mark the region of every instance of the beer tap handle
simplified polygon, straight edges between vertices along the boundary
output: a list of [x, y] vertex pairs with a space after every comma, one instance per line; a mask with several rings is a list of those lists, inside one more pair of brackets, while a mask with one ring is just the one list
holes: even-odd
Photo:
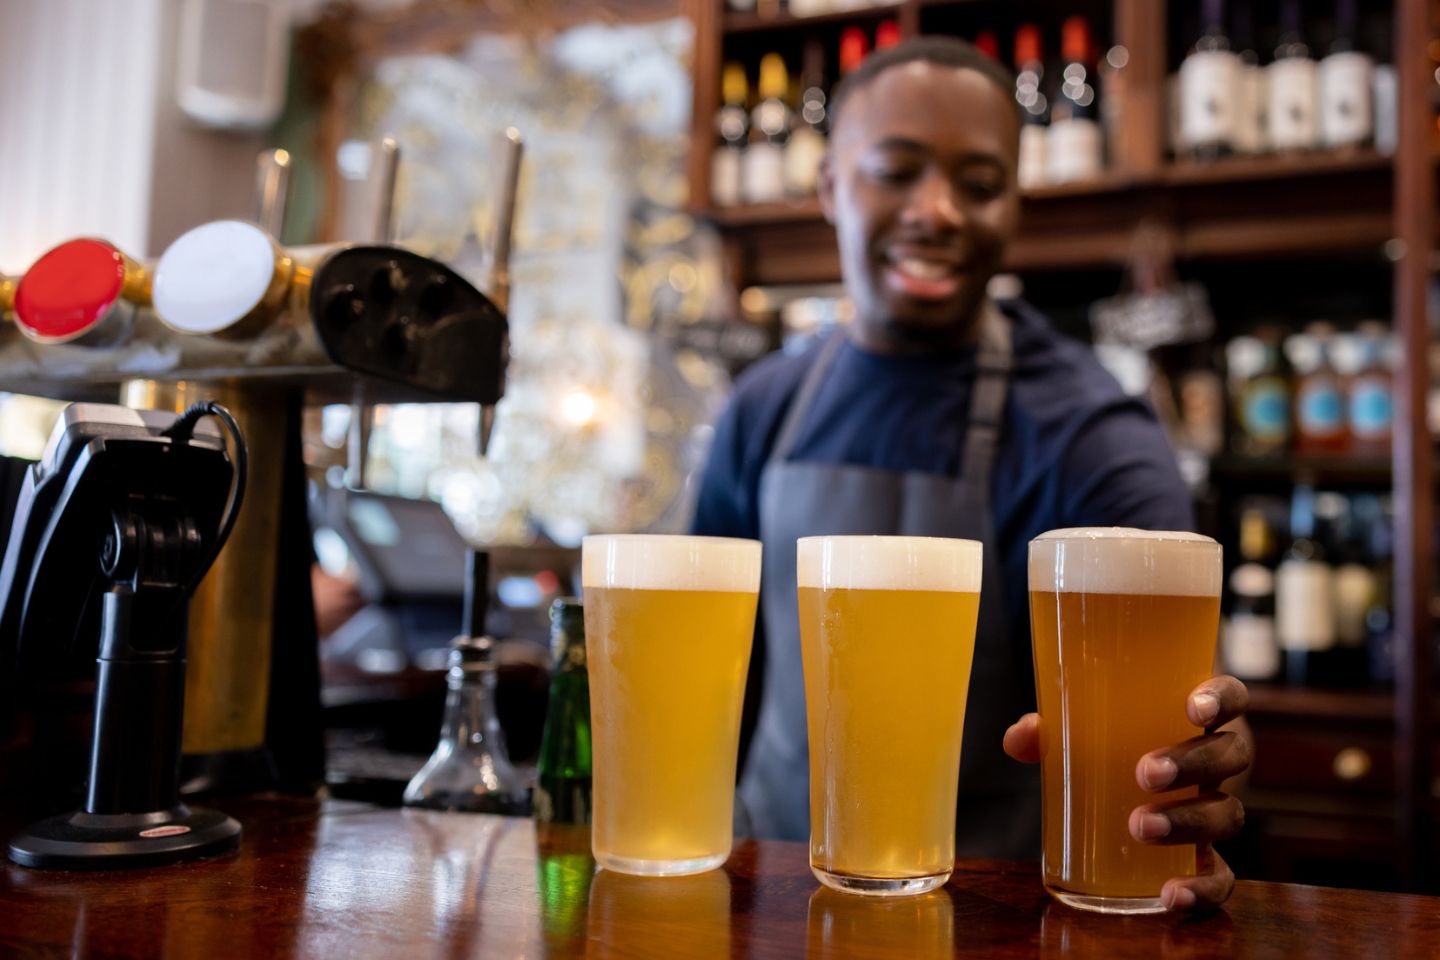
[[382, 245], [392, 244], [394, 238], [394, 212], [396, 187], [400, 157], [400, 149], [398, 143], [393, 137], [385, 136], [379, 142], [375, 150], [377, 162], [372, 168], [375, 181], [376, 203], [372, 242]]
[[[523, 139], [517, 128], [511, 127], [504, 132], [501, 147], [501, 170], [491, 242], [488, 275], [485, 292], [492, 303], [503, 313], [508, 313], [510, 293], [510, 260], [514, 219], [517, 201], [520, 170], [523, 157]], [[487, 455], [495, 424], [496, 412], [494, 405], [481, 405], [477, 453], [483, 458]]]
[[288, 151], [281, 149], [272, 149], [261, 152], [257, 159], [256, 206], [255, 222], [267, 233], [278, 241], [282, 233], [287, 207], [288, 189], [291, 166], [291, 159]]

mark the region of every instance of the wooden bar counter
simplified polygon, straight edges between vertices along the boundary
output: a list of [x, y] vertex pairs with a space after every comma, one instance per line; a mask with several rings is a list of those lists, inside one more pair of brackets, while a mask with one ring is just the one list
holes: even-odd
[[1413, 958], [1440, 956], [1440, 899], [1241, 881], [1225, 912], [1197, 919], [1166, 916], [1123, 918], [1076, 913], [1047, 899], [1035, 865], [963, 860], [945, 889], [903, 901], [857, 898], [822, 889], [811, 876], [801, 843], [740, 842], [724, 869], [684, 879], [637, 879], [594, 870], [585, 829], [536, 828], [529, 820], [383, 809], [352, 803], [260, 798], [218, 804], [241, 820], [246, 830], [239, 854], [213, 861], [148, 871], [89, 873], [40, 872], [7, 865], [0, 874], [0, 956], [267, 958], [295, 957], [498, 958], [587, 957], [693, 958], [895, 957], [1300, 958]]

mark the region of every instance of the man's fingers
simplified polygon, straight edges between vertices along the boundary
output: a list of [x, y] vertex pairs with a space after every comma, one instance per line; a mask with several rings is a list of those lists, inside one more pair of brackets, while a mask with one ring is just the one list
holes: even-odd
[[1218, 909], [1232, 894], [1235, 882], [1233, 873], [1221, 857], [1212, 850], [1204, 847], [1197, 849], [1197, 877], [1174, 878], [1166, 882], [1161, 893], [1161, 902], [1169, 910], [1201, 913]]
[[1214, 786], [1247, 770], [1252, 759], [1249, 742], [1232, 731], [1202, 735], [1174, 746], [1150, 752], [1142, 757], [1136, 767], [1136, 779], [1139, 786], [1150, 792], [1162, 792], [1195, 785]]
[[1023, 716], [1005, 732], [1003, 746], [1006, 753], [1015, 760], [1025, 763], [1037, 763], [1040, 759], [1039, 718], [1037, 713], [1028, 713]]
[[1134, 838], [1143, 842], [1168, 845], [1209, 843], [1236, 835], [1244, 827], [1244, 807], [1236, 797], [1219, 793], [1207, 793], [1196, 797], [1166, 803], [1150, 804], [1135, 808], [1129, 817], [1129, 831]]
[[1197, 686], [1191, 693], [1187, 701], [1186, 710], [1189, 721], [1199, 727], [1210, 728], [1221, 726], [1242, 715], [1248, 707], [1249, 696], [1246, 686], [1236, 678], [1222, 675], [1210, 678]]

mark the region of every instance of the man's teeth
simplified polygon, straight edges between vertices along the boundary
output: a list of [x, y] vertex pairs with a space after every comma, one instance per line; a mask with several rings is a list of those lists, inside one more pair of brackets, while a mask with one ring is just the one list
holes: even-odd
[[902, 258], [897, 260], [895, 265], [901, 272], [921, 279], [932, 280], [939, 280], [947, 278], [953, 274], [954, 270], [952, 266], [945, 263], [914, 258]]

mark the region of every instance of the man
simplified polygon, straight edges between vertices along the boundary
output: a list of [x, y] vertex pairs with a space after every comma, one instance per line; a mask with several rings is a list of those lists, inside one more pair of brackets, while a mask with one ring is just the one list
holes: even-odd
[[[697, 503], [694, 533], [762, 538], [765, 544], [762, 595], [763, 682], [758, 718], [741, 783], [740, 797], [758, 835], [798, 839], [808, 836], [806, 732], [795, 591], [795, 539], [822, 534], [898, 534], [962, 537], [984, 541], [985, 568], [960, 783], [956, 849], [963, 855], [1032, 858], [1039, 849], [1038, 739], [1028, 626], [1026, 549], [1029, 539], [1050, 528], [1109, 525], [1182, 530], [1193, 526], [1190, 501], [1162, 432], [1149, 408], [1125, 395], [1085, 348], [1062, 337], [1023, 304], [995, 306], [985, 291], [1016, 231], [1019, 203], [1016, 180], [1019, 127], [1010, 77], [1001, 66], [960, 41], [924, 37], [876, 54], [848, 79], [835, 98], [830, 149], [821, 170], [820, 196], [826, 217], [836, 227], [843, 277], [856, 311], [850, 330], [798, 357], [771, 356], [745, 373], [719, 423]], [[1217, 732], [1137, 759], [1137, 780], [1152, 792], [1202, 784], [1198, 798], [1136, 809], [1130, 830], [1141, 842], [1200, 843], [1200, 876], [1169, 880], [1161, 897], [1170, 909], [1215, 907], [1230, 895], [1234, 875], [1206, 844], [1233, 834], [1244, 820], [1240, 804], [1213, 786], [1248, 769], [1249, 744], [1233, 732]], [[1196, 688], [1185, 706], [1192, 722], [1209, 729], [1236, 719], [1245, 710], [1246, 689], [1233, 678], [1217, 677]]]

